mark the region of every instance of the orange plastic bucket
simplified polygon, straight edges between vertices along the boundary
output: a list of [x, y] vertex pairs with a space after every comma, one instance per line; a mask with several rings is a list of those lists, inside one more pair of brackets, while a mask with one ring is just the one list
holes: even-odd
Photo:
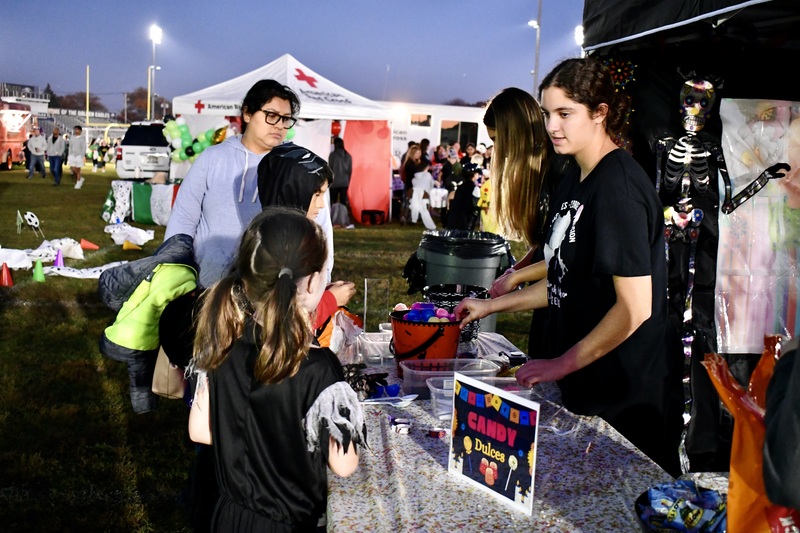
[[402, 360], [417, 359], [452, 359], [456, 357], [460, 333], [459, 322], [413, 322], [402, 319], [407, 311], [394, 311], [390, 313], [392, 329], [392, 339], [390, 343], [390, 350], [394, 354], [398, 369], [398, 374], [402, 379], [402, 370], [399, 364]]

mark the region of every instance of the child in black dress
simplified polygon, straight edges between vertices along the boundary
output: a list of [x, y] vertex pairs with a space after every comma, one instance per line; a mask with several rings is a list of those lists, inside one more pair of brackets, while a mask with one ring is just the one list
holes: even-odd
[[271, 206], [254, 218], [242, 238], [233, 272], [204, 293], [198, 322], [193, 363], [198, 374], [198, 384], [189, 420], [189, 434], [193, 441], [213, 445], [220, 496], [211, 522], [213, 531], [314, 531], [326, 508], [328, 466], [336, 475], [350, 476], [358, 465], [357, 445], [366, 445], [366, 428], [357, 395], [345, 381], [341, 365], [333, 353], [316, 345], [310, 318], [325, 288], [326, 241], [321, 229], [300, 210]]

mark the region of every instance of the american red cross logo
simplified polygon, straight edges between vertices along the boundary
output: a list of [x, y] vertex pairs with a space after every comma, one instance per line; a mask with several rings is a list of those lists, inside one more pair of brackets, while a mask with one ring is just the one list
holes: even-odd
[[202, 100], [198, 100], [196, 104], [193, 106], [197, 109], [197, 113], [200, 114], [205, 107], [205, 103], [204, 105], [201, 101]]
[[299, 81], [303, 81], [309, 84], [312, 88], [316, 88], [316, 84], [317, 80], [313, 77], [306, 75], [301, 69], [297, 68], [295, 69], [297, 73], [295, 76]]

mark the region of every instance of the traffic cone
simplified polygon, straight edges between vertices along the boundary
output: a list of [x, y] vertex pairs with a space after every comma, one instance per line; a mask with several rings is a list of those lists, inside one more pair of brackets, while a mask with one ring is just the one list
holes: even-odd
[[6, 262], [2, 263], [2, 274], [0, 278], [0, 286], [9, 287], [13, 287], [13, 282], [10, 270]]
[[38, 282], [45, 282], [45, 277], [43, 271], [43, 267], [41, 259], [37, 259], [34, 267], [33, 274], [33, 281]]
[[63, 254], [61, 250], [59, 249], [56, 256], [53, 267], [65, 267], [64, 263]]
[[125, 240], [122, 246], [123, 250], [140, 250], [143, 249], [139, 246], [133, 243], [128, 240]]
[[80, 247], [85, 250], [98, 250], [99, 246], [87, 240], [83, 239], [81, 239], [80, 243]]

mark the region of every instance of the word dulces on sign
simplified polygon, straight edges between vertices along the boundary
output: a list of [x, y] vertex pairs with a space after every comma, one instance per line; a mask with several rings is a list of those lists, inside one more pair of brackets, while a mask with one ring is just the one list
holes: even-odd
[[475, 439], [475, 451], [480, 452], [487, 456], [492, 458], [500, 462], [505, 462], [506, 455], [502, 452], [492, 447], [491, 442], [485, 444], [479, 439]]

